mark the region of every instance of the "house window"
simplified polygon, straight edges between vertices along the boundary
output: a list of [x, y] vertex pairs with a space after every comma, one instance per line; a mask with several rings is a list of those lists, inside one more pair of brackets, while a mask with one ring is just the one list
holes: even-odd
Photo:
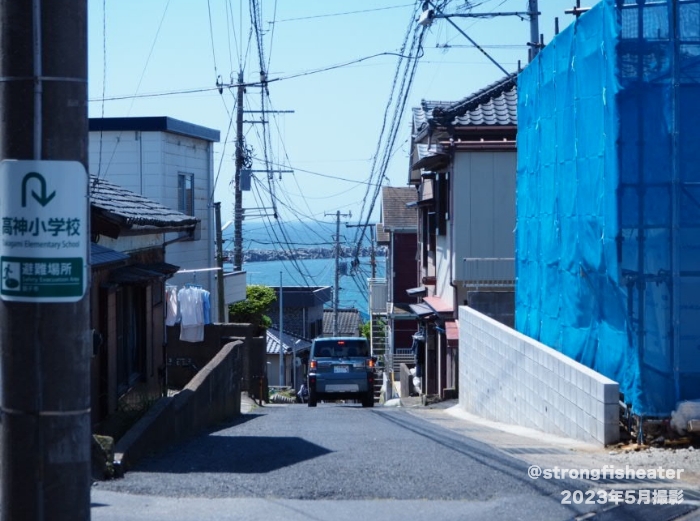
[[178, 173], [178, 211], [184, 214], [192, 216], [194, 215], [194, 175], [187, 173]]
[[438, 219], [437, 217], [437, 213], [433, 211], [429, 211], [427, 214], [428, 226], [428, 251], [435, 253], [436, 249], [436, 234], [438, 229], [437, 224]]
[[117, 385], [119, 394], [123, 394], [139, 380], [145, 373], [146, 348], [146, 329], [145, 325], [146, 309], [146, 289], [138, 286], [123, 286], [116, 293], [117, 329]]

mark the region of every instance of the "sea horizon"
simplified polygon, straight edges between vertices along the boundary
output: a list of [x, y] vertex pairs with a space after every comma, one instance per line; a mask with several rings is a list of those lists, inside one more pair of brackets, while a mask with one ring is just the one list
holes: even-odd
[[[284, 287], [335, 287], [335, 259], [305, 259], [303, 260], [282, 260], [251, 262], [243, 262], [242, 271], [246, 272], [246, 280], [248, 285], [261, 285], [278, 288], [280, 284]], [[369, 318], [368, 296], [369, 290], [368, 279], [372, 277], [372, 273], [369, 257], [361, 257], [359, 267], [355, 274], [350, 275], [350, 259], [342, 259], [339, 263], [339, 309], [357, 308], [364, 320]], [[385, 258], [377, 258], [375, 268], [375, 278], [385, 278]], [[224, 262], [224, 271], [232, 271], [233, 267], [230, 262]], [[333, 302], [329, 301], [323, 307], [332, 308]]]

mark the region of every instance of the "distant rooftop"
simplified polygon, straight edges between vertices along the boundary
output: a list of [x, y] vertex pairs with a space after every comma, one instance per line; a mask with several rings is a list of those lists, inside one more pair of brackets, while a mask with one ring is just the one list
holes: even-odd
[[407, 204], [416, 202], [418, 198], [417, 190], [413, 187], [382, 187], [382, 223], [384, 232], [393, 231], [417, 231], [417, 214], [415, 208], [408, 208]]
[[220, 142], [220, 131], [168, 117], [125, 117], [123, 118], [89, 118], [89, 131], [131, 131], [154, 132], [167, 132], [200, 139], [212, 142]]

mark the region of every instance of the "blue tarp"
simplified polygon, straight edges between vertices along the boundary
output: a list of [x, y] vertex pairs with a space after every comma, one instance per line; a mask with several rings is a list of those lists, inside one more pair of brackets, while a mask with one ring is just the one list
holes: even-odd
[[637, 415], [668, 417], [678, 401], [700, 398], [700, 142], [700, 4], [700, 0], [661, 0], [650, 2], [604, 0], [559, 34], [519, 76], [516, 256], [516, 328], [620, 383], [620, 390]]

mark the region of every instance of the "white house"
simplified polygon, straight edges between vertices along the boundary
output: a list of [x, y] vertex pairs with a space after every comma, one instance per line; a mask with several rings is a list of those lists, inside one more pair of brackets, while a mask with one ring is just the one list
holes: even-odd
[[[194, 234], [171, 233], [166, 236], [165, 258], [168, 263], [180, 266], [180, 271], [170, 280], [174, 284], [196, 283], [211, 293], [212, 319], [222, 321], [217, 315], [217, 290], [216, 221], [214, 202], [213, 146], [220, 138], [219, 131], [168, 117], [136, 117], [132, 118], [90, 118], [89, 123], [89, 169], [92, 176], [107, 180], [185, 214], [197, 217], [202, 225]], [[225, 277], [226, 303], [245, 299], [245, 273]]]

